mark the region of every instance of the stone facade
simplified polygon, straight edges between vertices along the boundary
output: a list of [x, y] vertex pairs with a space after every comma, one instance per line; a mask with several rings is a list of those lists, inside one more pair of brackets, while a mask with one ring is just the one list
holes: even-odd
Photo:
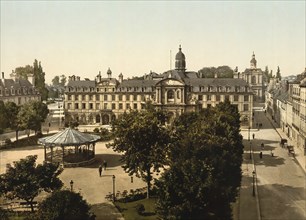
[[22, 105], [27, 102], [31, 100], [36, 100], [40, 101], [41, 97], [39, 93], [34, 86], [34, 77], [31, 75], [28, 76], [28, 79], [24, 79], [17, 77], [15, 73], [13, 71], [10, 75], [10, 79], [6, 79], [3, 72], [2, 71], [2, 75], [0, 79], [0, 100], [4, 102], [13, 102], [17, 104], [18, 105]]
[[264, 101], [265, 99], [265, 92], [267, 85], [266, 79], [265, 79], [263, 71], [259, 68], [257, 68], [257, 59], [256, 61], [255, 56], [254, 51], [250, 63], [250, 68], [246, 68], [244, 72], [240, 73], [236, 67], [236, 69], [234, 73], [234, 78], [241, 78], [245, 80], [250, 86], [254, 94], [254, 101]]
[[273, 83], [273, 80], [266, 93], [267, 112], [272, 116], [276, 123], [278, 123], [287, 136], [295, 142], [297, 147], [305, 149], [306, 145], [306, 103], [306, 68], [305, 71], [298, 76], [295, 81], [291, 82], [283, 81], [279, 83]]
[[167, 111], [171, 120], [185, 112], [191, 112], [214, 106], [223, 101], [228, 100], [233, 104], [237, 106], [240, 113], [243, 126], [252, 126], [252, 121], [253, 93], [246, 81], [242, 79], [228, 78], [200, 78], [197, 72], [191, 71], [186, 71], [186, 62], [185, 57], [180, 46], [175, 62], [175, 69], [159, 74], [152, 72], [141, 77], [130, 79], [124, 79], [121, 73], [118, 80], [112, 77], [112, 71], [109, 69], [106, 77], [102, 77], [101, 72], [96, 76], [95, 80], [86, 79], [81, 81], [79, 76], [71, 76], [65, 89], [64, 105], [66, 117], [71, 117], [83, 124], [109, 124], [113, 120], [125, 112], [132, 110], [142, 110], [148, 101], [152, 103], [157, 109], [161, 109]]

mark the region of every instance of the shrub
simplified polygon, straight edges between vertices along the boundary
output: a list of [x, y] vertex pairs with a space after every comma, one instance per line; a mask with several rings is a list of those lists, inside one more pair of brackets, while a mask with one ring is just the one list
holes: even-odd
[[142, 215], [144, 213], [145, 209], [144, 205], [142, 204], [137, 204], [135, 207], [136, 210], [139, 215]]
[[99, 133], [99, 128], [96, 127], [93, 131], [95, 133]]
[[3, 134], [4, 131], [1, 127], [0, 130], [0, 134]]

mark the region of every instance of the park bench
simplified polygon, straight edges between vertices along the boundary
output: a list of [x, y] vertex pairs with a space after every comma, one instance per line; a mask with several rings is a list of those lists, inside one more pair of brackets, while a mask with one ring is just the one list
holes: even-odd
[[[31, 208], [31, 202], [19, 202], [20, 207], [25, 208]], [[33, 201], [33, 203], [32, 201], [33, 207], [37, 207], [38, 204], [37, 201]]]

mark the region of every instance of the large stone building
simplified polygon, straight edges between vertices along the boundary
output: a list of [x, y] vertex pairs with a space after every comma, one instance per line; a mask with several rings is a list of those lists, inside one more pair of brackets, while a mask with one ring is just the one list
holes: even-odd
[[266, 101], [267, 111], [272, 117], [276, 123], [278, 123], [281, 128], [291, 140], [293, 140], [298, 148], [305, 149], [306, 153], [306, 68], [305, 71], [297, 76], [295, 81], [290, 82], [286, 81], [279, 82], [275, 82], [275, 80], [271, 80], [270, 84], [266, 93]]
[[3, 72], [2, 71], [2, 75], [0, 79], [0, 100], [4, 102], [8, 102], [8, 101], [16, 103], [18, 105], [22, 105], [27, 102], [31, 100], [41, 100], [41, 97], [38, 91], [34, 86], [34, 79], [33, 75], [29, 75], [27, 79], [20, 78], [15, 74], [17, 73], [12, 72], [9, 79], [6, 79]]
[[267, 85], [267, 81], [262, 70], [259, 68], [257, 68], [257, 59], [256, 61], [255, 56], [254, 51], [250, 63], [250, 68], [246, 68], [244, 72], [241, 73], [236, 70], [234, 73], [234, 78], [241, 78], [245, 80], [250, 86], [254, 94], [254, 101], [264, 101], [265, 97], [265, 92]]
[[233, 104], [237, 106], [241, 116], [242, 125], [247, 126], [252, 126], [252, 120], [253, 92], [246, 81], [240, 78], [200, 78], [197, 72], [186, 70], [186, 59], [180, 47], [175, 59], [175, 69], [169, 70], [163, 73], [159, 74], [152, 72], [141, 77], [130, 79], [123, 79], [123, 75], [120, 73], [118, 80], [112, 77], [112, 72], [108, 68], [107, 76], [103, 77], [100, 71], [94, 80], [85, 79], [81, 81], [79, 76], [70, 76], [65, 91], [65, 117], [77, 120], [82, 124], [108, 124], [113, 120], [123, 113], [130, 110], [141, 110], [149, 100], [157, 109], [166, 110], [170, 116], [170, 120], [179, 115], [185, 112], [199, 111], [200, 109], [215, 106], [219, 103], [228, 100]]

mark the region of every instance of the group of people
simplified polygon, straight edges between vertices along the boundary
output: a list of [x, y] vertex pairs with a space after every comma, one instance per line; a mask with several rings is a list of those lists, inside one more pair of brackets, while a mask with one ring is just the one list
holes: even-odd
[[100, 164], [98, 169], [100, 178], [102, 176], [102, 172], [103, 168], [103, 166], [105, 171], [107, 167], [107, 163], [104, 159], [103, 164]]

